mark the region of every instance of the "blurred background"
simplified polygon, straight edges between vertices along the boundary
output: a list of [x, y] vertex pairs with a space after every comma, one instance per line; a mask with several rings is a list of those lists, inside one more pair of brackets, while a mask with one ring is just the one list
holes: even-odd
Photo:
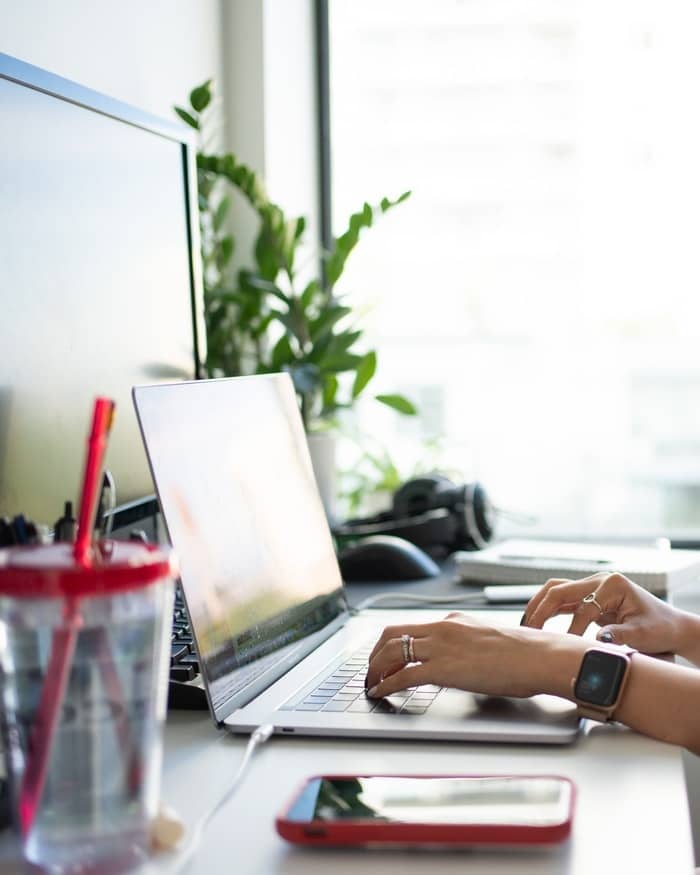
[[438, 439], [442, 465], [461, 478], [482, 480], [498, 504], [536, 515], [535, 527], [502, 524], [524, 534], [691, 534], [700, 525], [700, 267], [697, 256], [700, 132], [694, 98], [700, 63], [694, 42], [700, 11], [690, 4], [621, 0], [613, 4], [567, 0], [382, 0], [329, 0], [330, 98], [333, 214], [336, 227], [357, 204], [357, 192], [370, 199], [412, 189], [411, 199], [369, 234], [348, 265], [343, 287], [365, 302], [368, 330], [381, 356], [377, 382], [412, 397], [421, 411], [415, 422], [363, 402], [364, 427], [406, 474]]

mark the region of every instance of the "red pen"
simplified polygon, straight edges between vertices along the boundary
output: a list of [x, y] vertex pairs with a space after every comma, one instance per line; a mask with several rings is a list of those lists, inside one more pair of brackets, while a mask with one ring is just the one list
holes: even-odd
[[74, 547], [74, 557], [82, 564], [89, 564], [91, 560], [90, 550], [92, 535], [92, 529], [98, 494], [102, 465], [108, 437], [114, 417], [115, 403], [109, 399], [100, 397], [95, 400], [91, 430], [88, 439], [88, 446], [80, 500], [77, 536]]

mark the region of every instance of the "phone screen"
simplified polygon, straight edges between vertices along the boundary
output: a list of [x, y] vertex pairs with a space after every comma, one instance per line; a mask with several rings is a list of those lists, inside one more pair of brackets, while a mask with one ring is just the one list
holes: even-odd
[[295, 801], [288, 815], [288, 820], [305, 822], [311, 820], [333, 821], [352, 820], [431, 824], [462, 824], [530, 826], [552, 826], [564, 822], [567, 818], [571, 803], [571, 786], [568, 781], [554, 777], [464, 777], [344, 776], [312, 779]]

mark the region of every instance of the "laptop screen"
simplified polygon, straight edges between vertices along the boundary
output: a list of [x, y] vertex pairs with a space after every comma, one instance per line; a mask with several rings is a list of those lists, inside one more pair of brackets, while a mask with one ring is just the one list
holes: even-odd
[[182, 587], [199, 652], [201, 669], [217, 720], [233, 697], [240, 705], [258, 692], [260, 676], [269, 672], [278, 677], [313, 647], [305, 646], [346, 610], [343, 586], [326, 517], [318, 493], [294, 390], [288, 374], [268, 375], [135, 387], [132, 394], [169, 537], [180, 562]]

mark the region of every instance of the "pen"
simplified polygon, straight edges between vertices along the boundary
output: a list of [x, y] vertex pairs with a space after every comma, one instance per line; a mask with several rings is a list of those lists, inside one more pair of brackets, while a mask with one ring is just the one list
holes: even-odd
[[567, 563], [576, 563], [584, 565], [607, 565], [611, 564], [611, 560], [605, 559], [597, 559], [586, 557], [579, 557], [535, 556], [508, 554], [500, 554], [499, 559], [507, 561], [524, 561], [532, 563], [556, 563], [560, 562]]
[[89, 553], [91, 541], [102, 462], [107, 443], [107, 439], [113, 420], [115, 405], [112, 400], [101, 397], [95, 400], [91, 430], [88, 439], [88, 448], [83, 479], [79, 509], [77, 537], [74, 547], [74, 556], [79, 563], [84, 564], [89, 563]]

